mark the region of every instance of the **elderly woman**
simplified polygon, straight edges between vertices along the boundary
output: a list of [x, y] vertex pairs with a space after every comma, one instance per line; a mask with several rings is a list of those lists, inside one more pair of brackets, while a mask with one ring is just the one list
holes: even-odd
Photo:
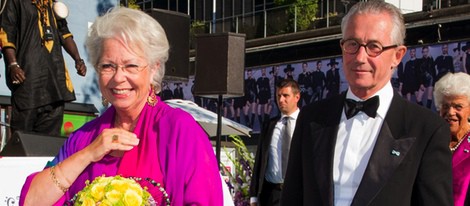
[[99, 87], [105, 102], [109, 102], [111, 106], [99, 117], [85, 125], [71, 135], [53, 161], [49, 163], [43, 171], [30, 175], [27, 179], [20, 196], [20, 205], [62, 205], [66, 202], [74, 199], [74, 195], [83, 189], [87, 180], [91, 181], [98, 176], [114, 176], [118, 175], [135, 179], [142, 185], [156, 188], [148, 188], [151, 195], [158, 205], [222, 205], [222, 185], [217, 163], [210, 143], [206, 134], [190, 115], [179, 109], [173, 109], [160, 100], [155, 94], [160, 92], [168, 54], [169, 46], [164, 30], [157, 21], [143, 12], [125, 8], [116, 8], [96, 20], [92, 27], [86, 45], [92, 62], [98, 75]]
[[439, 111], [440, 115], [449, 123], [451, 134], [449, 147], [453, 154], [452, 165], [453, 163], [453, 183], [454, 201], [456, 206], [466, 205], [470, 204], [469, 192], [470, 176], [470, 125], [469, 121], [470, 113], [470, 76], [465, 73], [448, 73], [437, 82], [435, 86], [434, 95], [436, 107]]

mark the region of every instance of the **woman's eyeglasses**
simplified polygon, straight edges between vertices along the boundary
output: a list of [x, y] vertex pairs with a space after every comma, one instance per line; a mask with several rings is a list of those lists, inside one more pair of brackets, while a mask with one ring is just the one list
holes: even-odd
[[121, 68], [125, 73], [132, 74], [136, 74], [140, 72], [148, 66], [149, 65], [141, 66], [134, 64], [118, 65], [110, 63], [99, 63], [97, 66], [99, 72], [103, 75], [111, 75], [115, 74], [118, 69]]

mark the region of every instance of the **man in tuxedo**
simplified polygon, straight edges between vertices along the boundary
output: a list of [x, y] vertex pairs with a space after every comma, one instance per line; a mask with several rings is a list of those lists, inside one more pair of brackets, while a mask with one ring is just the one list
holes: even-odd
[[340, 45], [342, 49], [344, 74], [349, 84], [349, 89], [341, 94], [315, 103], [303, 108], [299, 115], [292, 141], [287, 172], [280, 205], [330, 205], [341, 206], [345, 205], [360, 206], [369, 205], [392, 206], [423, 205], [427, 206], [440, 205], [452, 205], [452, 188], [451, 153], [448, 147], [450, 133], [446, 123], [430, 110], [407, 101], [394, 91], [390, 82], [394, 70], [399, 64], [406, 51], [404, 44], [405, 28], [402, 15], [396, 7], [383, 1], [370, 1], [356, 3], [342, 20], [342, 37]]
[[297, 117], [299, 113], [298, 103], [300, 98], [300, 91], [297, 81], [290, 79], [283, 79], [276, 87], [276, 99], [281, 115], [274, 118], [269, 121], [264, 123], [261, 133], [256, 155], [254, 170], [250, 187], [250, 202], [252, 206], [258, 205], [265, 206], [270, 206], [279, 205], [280, 197], [283, 186], [285, 171], [287, 168], [287, 163], [289, 152], [290, 142]]

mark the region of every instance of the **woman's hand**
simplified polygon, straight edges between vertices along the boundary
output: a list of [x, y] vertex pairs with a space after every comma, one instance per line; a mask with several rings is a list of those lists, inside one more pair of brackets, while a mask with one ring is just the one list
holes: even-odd
[[130, 150], [139, 144], [139, 140], [135, 134], [123, 129], [113, 128], [111, 129], [104, 129], [102, 133], [89, 145], [85, 148], [90, 155], [91, 159], [90, 161], [95, 162], [101, 160], [104, 156], [108, 154], [112, 151], [128, 151]]

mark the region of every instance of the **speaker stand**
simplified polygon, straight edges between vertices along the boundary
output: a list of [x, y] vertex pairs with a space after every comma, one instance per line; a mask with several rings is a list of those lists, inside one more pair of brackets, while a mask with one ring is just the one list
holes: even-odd
[[220, 161], [221, 143], [221, 136], [222, 118], [222, 113], [223, 95], [221, 94], [218, 95], [217, 114], [217, 122], [216, 141], [216, 157], [219, 169], [220, 169]]

